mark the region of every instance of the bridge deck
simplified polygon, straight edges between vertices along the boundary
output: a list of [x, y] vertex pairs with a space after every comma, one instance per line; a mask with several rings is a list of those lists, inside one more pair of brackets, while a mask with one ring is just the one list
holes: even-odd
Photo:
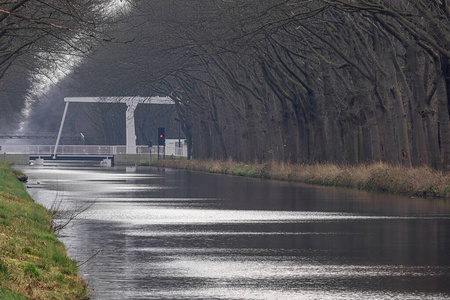
[[114, 159], [114, 155], [66, 155], [58, 155], [54, 158], [53, 155], [29, 155], [30, 161], [31, 161], [35, 160], [39, 158], [46, 160], [58, 160], [56, 161], [67, 160], [74, 161], [87, 160], [100, 161], [106, 158], [108, 158], [113, 160]]

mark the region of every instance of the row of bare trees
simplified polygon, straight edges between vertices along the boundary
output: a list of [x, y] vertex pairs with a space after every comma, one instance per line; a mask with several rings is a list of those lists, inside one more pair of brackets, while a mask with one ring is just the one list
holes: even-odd
[[[272, 159], [292, 162], [311, 163], [317, 162], [358, 163], [382, 161], [409, 166], [425, 165], [447, 171], [450, 167], [450, 129], [449, 125], [450, 75], [449, 59], [450, 39], [449, 2], [444, 0], [423, 1], [419, 0], [352, 0], [342, 1], [320, 0], [188, 0], [158, 0], [150, 1], [130, 0], [129, 17], [111, 30], [116, 38], [128, 42], [117, 45], [106, 44], [96, 50], [91, 62], [78, 70], [79, 74], [92, 73], [77, 79], [86, 86], [101, 86], [104, 95], [131, 94], [143, 95], [156, 94], [170, 95], [175, 99], [179, 122], [190, 144], [190, 154], [197, 158], [234, 159], [242, 161], [263, 161]], [[98, 70], [110, 76], [100, 76], [94, 70]], [[141, 131], [152, 130], [142, 125]]]
[[114, 41], [111, 37], [105, 34], [105, 30], [110, 23], [118, 19], [120, 12], [115, 10], [114, 0], [5, 0], [0, 2], [0, 122], [1, 130], [12, 130], [18, 122], [20, 113], [27, 109], [26, 105], [31, 96], [36, 93], [40, 86], [52, 81], [56, 81], [62, 74], [70, 72], [70, 68], [99, 41]]
[[[183, 121], [185, 133], [190, 138], [194, 157], [232, 158], [245, 161], [274, 159], [295, 162], [315, 162], [360, 163], [380, 160], [407, 165], [424, 165], [446, 170], [450, 169], [449, 91], [450, 23], [448, 1], [425, 1], [413, 0], [391, 1], [237, 1], [171, 1], [178, 12], [159, 10], [158, 14], [167, 22], [165, 39], [172, 42], [162, 57], [163, 61], [178, 62], [178, 66], [171, 66], [157, 81], [153, 81], [163, 92], [177, 96], [179, 114]], [[140, 12], [158, 9], [158, 4], [140, 4]]]

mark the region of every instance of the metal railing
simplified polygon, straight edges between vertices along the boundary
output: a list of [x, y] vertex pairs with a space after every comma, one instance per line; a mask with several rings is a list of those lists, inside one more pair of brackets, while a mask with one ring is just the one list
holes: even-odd
[[[117, 154], [126, 154], [127, 146], [123, 145], [116, 146], [98, 145], [59, 145], [57, 151], [56, 155], [87, 155], [111, 156]], [[0, 153], [13, 154], [26, 154], [42, 156], [53, 155], [55, 145], [0, 145]], [[147, 146], [136, 146], [136, 154], [158, 154], [158, 146], [149, 147]], [[183, 154], [182, 148], [175, 147], [175, 151], [174, 156], [182, 156]], [[159, 153], [164, 154], [164, 147], [159, 147]], [[165, 155], [168, 155], [167, 150]]]

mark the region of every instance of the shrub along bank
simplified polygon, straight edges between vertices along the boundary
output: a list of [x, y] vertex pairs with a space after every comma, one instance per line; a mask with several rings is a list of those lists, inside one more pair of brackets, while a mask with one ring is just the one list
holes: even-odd
[[86, 295], [86, 289], [83, 281], [78, 276], [76, 262], [68, 258], [64, 245], [56, 238], [51, 229], [51, 215], [45, 208], [35, 203], [24, 189], [16, 177], [21, 177], [21, 174], [10, 169], [9, 165], [3, 161], [0, 161], [0, 299], [83, 299]]
[[193, 160], [160, 160], [149, 162], [148, 165], [175, 168], [226, 174], [306, 183], [313, 184], [354, 188], [364, 190], [386, 192], [394, 194], [417, 197], [450, 198], [450, 175], [426, 167], [410, 168], [383, 163], [363, 164], [355, 166], [346, 165], [344, 166], [332, 164], [315, 164], [311, 165], [299, 164], [291, 164], [273, 161], [265, 163], [246, 164], [233, 161]]

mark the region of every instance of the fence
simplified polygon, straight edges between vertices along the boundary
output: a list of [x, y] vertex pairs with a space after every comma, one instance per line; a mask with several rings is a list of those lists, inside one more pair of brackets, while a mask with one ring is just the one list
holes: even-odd
[[[126, 154], [126, 146], [122, 145], [118, 146], [94, 145], [59, 145], [57, 151], [56, 155], [98, 155], [105, 156], [117, 154]], [[13, 154], [25, 154], [46, 156], [47, 155], [52, 155], [55, 147], [54, 145], [0, 145], [0, 153]], [[158, 154], [158, 146], [151, 147], [144, 146], [136, 146], [136, 154]], [[184, 155], [182, 147], [176, 147], [173, 156], [180, 156]], [[159, 153], [163, 154], [165, 150], [163, 146], [159, 148]], [[165, 155], [168, 155], [167, 151]]]

